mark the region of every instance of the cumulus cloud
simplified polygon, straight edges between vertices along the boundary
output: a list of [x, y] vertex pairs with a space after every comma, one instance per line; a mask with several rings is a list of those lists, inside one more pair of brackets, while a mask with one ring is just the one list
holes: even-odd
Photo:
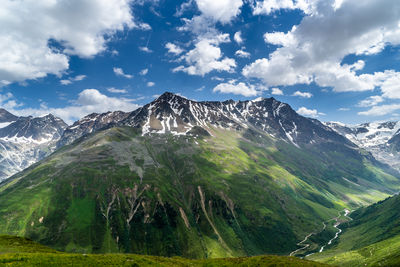
[[202, 15], [215, 21], [218, 21], [222, 23], [229, 23], [232, 19], [238, 15], [243, 4], [242, 0], [217, 0], [219, 1], [211, 0], [196, 0], [196, 5], [197, 3], [198, 8], [202, 13]]
[[312, 93], [306, 92], [297, 91], [293, 93], [292, 96], [298, 96], [304, 98], [310, 98], [314, 95], [310, 94]]
[[290, 10], [297, 9], [303, 10], [305, 13], [309, 13], [311, 6], [311, 1], [303, 0], [263, 0], [261, 1], [255, 1], [252, 6], [253, 10], [253, 14], [256, 15], [264, 14], [269, 15], [272, 13], [281, 9], [286, 9]]
[[381, 116], [389, 114], [397, 110], [400, 110], [400, 104], [387, 104], [389, 105], [374, 106], [370, 109], [366, 111], [358, 112], [358, 115], [369, 116]]
[[129, 79], [133, 78], [133, 75], [129, 74], [125, 74], [122, 68], [116, 67], [115, 68], [114, 66], [113, 71], [117, 76], [121, 76], [126, 78]]
[[230, 42], [229, 35], [227, 34], [220, 34], [212, 38], [200, 38], [195, 45], [194, 49], [191, 50], [180, 58], [186, 62], [187, 66], [182, 65], [177, 67], [172, 70], [175, 72], [182, 71], [187, 73], [190, 75], [198, 75], [203, 76], [208, 73], [214, 70], [218, 71], [222, 71], [233, 72], [236, 66], [235, 60], [227, 57], [223, 57], [223, 53], [218, 45], [222, 43]]
[[252, 55], [250, 53], [245, 51], [241, 49], [242, 50], [237, 50], [235, 53], [236, 56], [243, 58], [248, 58]]
[[[22, 82], [28, 79], [35, 79], [44, 77], [48, 74], [60, 75], [69, 68], [69, 55], [76, 55], [82, 57], [92, 57], [106, 50], [107, 41], [115, 32], [136, 27], [131, 13], [130, 4], [131, 0], [88, 0], [82, 1], [76, 0], [44, 1], [22, 0], [18, 1], [4, 0], [0, 6], [0, 54], [0, 85], [13, 82]], [[59, 44], [56, 49], [53, 44]]]
[[[400, 7], [396, 0], [346, 1], [339, 2], [333, 0], [315, 1], [301, 9], [306, 10], [308, 15], [304, 17], [299, 25], [295, 26], [287, 33], [277, 32], [265, 33], [264, 38], [266, 42], [278, 46], [276, 50], [270, 54], [268, 58], [261, 58], [246, 66], [242, 72], [245, 76], [250, 77], [260, 78], [269, 86], [275, 86], [301, 84], [309, 84], [313, 82], [322, 87], [332, 87], [336, 92], [372, 90], [379, 86], [386, 97], [400, 97], [395, 83], [400, 77], [400, 73], [390, 70], [368, 74], [360, 74], [366, 62], [360, 60], [351, 64], [342, 64], [343, 58], [350, 54], [361, 55], [369, 55], [379, 53], [388, 45], [400, 45], [400, 31], [399, 27]], [[286, 7], [279, 5], [275, 8], [289, 8], [290, 4], [300, 5], [303, 1], [263, 1], [261, 5], [265, 3], [287, 3]], [[267, 8], [264, 10], [274, 10], [274, 8]]]
[[[192, 75], [198, 75], [202, 76], [214, 70], [219, 71], [233, 72], [236, 67], [236, 62], [233, 58], [224, 57], [219, 45], [223, 43], [230, 42], [229, 34], [223, 33], [216, 29], [216, 23], [226, 24], [229, 23], [241, 12], [241, 8], [243, 4], [243, 0], [194, 0], [200, 12], [200, 15], [196, 15], [190, 19], [184, 18], [182, 20], [184, 24], [176, 29], [180, 31], [190, 31], [195, 37], [193, 42], [194, 48], [189, 51], [180, 57], [177, 61], [185, 61], [186, 65], [181, 65], [171, 70], [174, 72], [182, 71]], [[179, 54], [183, 53], [180, 48], [171, 44], [166, 48], [171, 51], [175, 51]]]
[[326, 115], [323, 113], [319, 112], [315, 109], [309, 109], [305, 107], [300, 107], [297, 111], [297, 113], [303, 116], [316, 118], [317, 117], [320, 115]]
[[[15, 99], [11, 99], [12, 95], [7, 99], [5, 103], [15, 102], [14, 106], [8, 108], [9, 111], [17, 115], [24, 116], [32, 115], [35, 116], [42, 116], [50, 113], [61, 118], [69, 124], [76, 120], [81, 118], [86, 115], [94, 112], [99, 113], [120, 110], [127, 112], [137, 109], [140, 105], [135, 104], [133, 99], [110, 97], [100, 92], [96, 89], [86, 89], [79, 93], [77, 99], [71, 101], [71, 105], [58, 108], [52, 108], [43, 103], [39, 108], [22, 108], [23, 104], [19, 103]], [[0, 95], [0, 102], [3, 104]]]
[[369, 107], [374, 106], [384, 101], [383, 97], [379, 96], [371, 96], [359, 102], [358, 105], [360, 107]]
[[72, 82], [80, 81], [86, 78], [88, 76], [84, 75], [78, 75], [74, 77], [69, 77], [68, 79], [64, 79], [60, 80], [60, 83], [63, 85], [68, 85], [74, 83]]
[[239, 31], [234, 34], [234, 39], [237, 44], [241, 45], [243, 42], [242, 34], [241, 31]]
[[271, 90], [271, 94], [274, 95], [283, 95], [284, 94], [282, 90], [278, 88], [272, 88]]
[[179, 55], [184, 52], [184, 50], [178, 46], [172, 43], [168, 42], [165, 46], [165, 48], [169, 51], [167, 52], [175, 55]]
[[255, 86], [253, 85], [246, 84], [242, 82], [238, 82], [235, 80], [230, 80], [229, 82], [225, 83], [221, 83], [214, 87], [213, 92], [228, 93], [234, 94], [237, 95], [242, 95], [247, 97], [259, 95], [261, 91], [256, 90]]

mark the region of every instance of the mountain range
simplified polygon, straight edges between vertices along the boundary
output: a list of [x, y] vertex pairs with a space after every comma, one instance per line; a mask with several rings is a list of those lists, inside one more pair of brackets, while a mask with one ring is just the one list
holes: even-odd
[[0, 183], [0, 233], [25, 236], [56, 249], [71, 252], [125, 252], [169, 256], [178, 255], [193, 258], [208, 258], [253, 255], [268, 253], [302, 255], [297, 244], [316, 229], [324, 228], [324, 235], [312, 241], [314, 246], [336, 234], [336, 227], [323, 228], [324, 222], [337, 216], [338, 210], [359, 208], [383, 199], [398, 191], [400, 187], [400, 176], [398, 172], [375, 158], [370, 152], [331, 125], [298, 115], [289, 105], [272, 98], [261, 98], [249, 101], [198, 102], [170, 93], [165, 93], [152, 102], [132, 112], [112, 112], [88, 115], [64, 130], [61, 121], [49, 115], [60, 123], [58, 134], [53, 135], [55, 152], [6, 180]]
[[325, 124], [347, 138], [360, 147], [372, 153], [375, 158], [389, 165], [397, 170], [400, 170], [400, 122], [396, 121], [390, 121], [386, 122], [379, 122], [365, 123], [351, 126], [336, 122], [327, 122]]
[[34, 118], [35, 117], [18, 117], [1, 108], [0, 111], [0, 181], [1, 181], [22, 170], [53, 152], [56, 148], [56, 143], [60, 138], [67, 126], [65, 122], [58, 118], [50, 114], [46, 116]]

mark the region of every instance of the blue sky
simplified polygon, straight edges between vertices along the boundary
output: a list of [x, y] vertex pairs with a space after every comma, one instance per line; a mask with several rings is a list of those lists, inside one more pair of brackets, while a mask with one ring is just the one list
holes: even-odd
[[0, 105], [18, 115], [41, 115], [51, 112], [70, 123], [89, 113], [116, 110], [130, 111], [151, 101], [167, 90], [197, 100], [241, 100], [272, 96], [289, 104], [301, 114], [325, 121], [339, 121], [351, 124], [379, 120], [398, 120], [400, 111], [400, 5], [397, 0], [189, 0], [182, 1], [162, 0], [68, 0], [18, 1], [6, 0], [0, 7]]

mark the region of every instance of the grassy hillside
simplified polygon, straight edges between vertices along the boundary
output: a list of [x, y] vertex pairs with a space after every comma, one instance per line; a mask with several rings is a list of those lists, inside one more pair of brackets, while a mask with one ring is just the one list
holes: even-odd
[[362, 208], [352, 213], [353, 220], [341, 227], [344, 231], [335, 245], [324, 253], [314, 255], [309, 258], [345, 266], [364, 266], [365, 264], [369, 266], [375, 266], [379, 265], [386, 266], [391, 266], [400, 265], [400, 211], [398, 207], [400, 207], [400, 196], [394, 196], [365, 208]]
[[345, 252], [339, 252], [336, 250], [329, 250], [326, 252], [320, 254], [316, 254], [306, 259], [313, 260], [325, 263], [340, 266], [347, 266], [351, 267], [364, 266], [400, 266], [400, 235], [375, 243], [374, 244], [357, 249]]
[[[64, 148], [0, 185], [0, 233], [25, 236], [56, 249], [70, 252], [91, 253], [116, 253], [125, 252], [169, 256], [182, 256], [190, 258], [212, 258], [267, 254], [288, 254], [297, 248], [296, 244], [309, 233], [323, 227], [322, 222], [336, 216], [339, 210], [371, 203], [384, 198], [391, 194], [389, 188], [399, 188], [399, 179], [386, 172], [371, 159], [352, 149], [325, 144], [300, 148], [282, 141], [278, 142], [260, 132], [253, 131], [239, 132], [214, 129], [211, 136], [194, 137], [186, 136], [158, 135], [143, 137], [136, 129], [125, 127], [108, 129], [82, 139]], [[334, 229], [328, 230], [326, 235], [333, 235]]]
[[29, 265], [52, 266], [58, 265], [61, 266], [69, 265], [74, 266], [170, 266], [242, 266], [305, 266], [316, 267], [329, 265], [303, 260], [294, 257], [274, 256], [261, 256], [246, 258], [231, 258], [207, 260], [191, 260], [178, 257], [170, 258], [129, 254], [71, 254], [58, 252], [27, 239], [11, 236], [0, 236], [0, 265], [25, 266]]

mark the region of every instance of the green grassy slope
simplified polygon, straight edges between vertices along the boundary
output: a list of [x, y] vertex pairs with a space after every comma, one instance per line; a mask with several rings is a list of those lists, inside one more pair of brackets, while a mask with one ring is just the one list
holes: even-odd
[[48, 266], [53, 266], [57, 265], [62, 266], [152, 266], [250, 266], [322, 266], [329, 266], [325, 264], [303, 260], [294, 257], [274, 256], [265, 256], [234, 258], [230, 258], [207, 260], [192, 260], [178, 257], [170, 258], [129, 254], [78, 254], [62, 253], [46, 247], [30, 240], [13, 236], [0, 236], [0, 265], [25, 266], [29, 265]]
[[344, 231], [335, 245], [324, 253], [312, 255], [310, 258], [326, 262], [350, 266], [375, 266], [380, 265], [384, 266], [395, 265], [400, 265], [400, 196], [396, 195], [365, 208], [362, 208], [352, 213], [353, 220], [341, 227]]
[[345, 252], [339, 252], [336, 250], [329, 250], [325, 252], [320, 254], [316, 254], [306, 259], [313, 260], [325, 263], [340, 266], [347, 266], [351, 267], [364, 266], [400, 266], [400, 235], [396, 236], [361, 248]]
[[336, 216], [338, 211], [346, 207], [357, 207], [385, 198], [390, 192], [389, 188], [399, 188], [399, 180], [381, 169], [379, 165], [351, 149], [332, 147], [311, 146], [301, 149], [284, 142], [277, 142], [262, 133], [249, 131], [243, 133], [214, 129], [211, 137], [196, 138], [185, 136], [158, 135], [150, 137], [142, 137], [137, 130], [128, 127], [106, 129], [64, 148], [0, 185], [0, 233], [24, 236], [59, 250], [84, 253], [123, 252], [169, 256], [181, 256], [193, 258], [211, 258], [267, 254], [287, 254], [297, 248], [296, 244], [310, 232], [322, 227], [322, 222]]

